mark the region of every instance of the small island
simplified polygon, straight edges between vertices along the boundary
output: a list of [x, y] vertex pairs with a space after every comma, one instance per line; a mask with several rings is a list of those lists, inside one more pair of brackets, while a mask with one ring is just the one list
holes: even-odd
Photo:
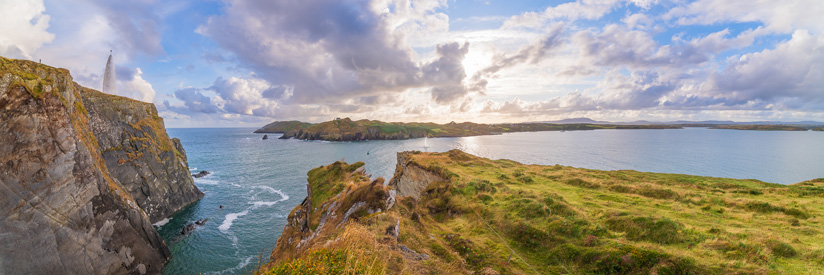
[[354, 121], [349, 118], [337, 119], [317, 124], [295, 121], [277, 121], [269, 124], [253, 132], [256, 133], [282, 133], [281, 139], [293, 138], [307, 140], [344, 141], [383, 140], [399, 140], [428, 137], [461, 137], [520, 132], [592, 130], [601, 129], [681, 129], [681, 125], [622, 125], [577, 123], [571, 124], [535, 123], [482, 124], [469, 122], [440, 124], [428, 122], [416, 123], [386, 122], [365, 119]]

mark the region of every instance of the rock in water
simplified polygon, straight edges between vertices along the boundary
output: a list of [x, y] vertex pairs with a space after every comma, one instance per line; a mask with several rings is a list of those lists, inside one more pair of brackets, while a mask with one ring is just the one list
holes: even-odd
[[171, 254], [152, 224], [202, 197], [202, 193], [195, 187], [188, 172], [188, 165], [180, 144], [169, 139], [154, 105], [91, 90], [74, 83], [67, 70], [50, 67], [30, 61], [0, 58], [0, 121], [0, 206], [0, 251], [0, 274], [159, 274]]
[[195, 227], [195, 224], [189, 224], [185, 226], [184, 227], [181, 232], [181, 235], [187, 235], [194, 231]]
[[203, 170], [205, 171], [201, 171], [196, 174], [192, 174], [192, 177], [197, 178], [201, 178], [210, 174], [210, 172]]
[[267, 140], [268, 139], [268, 135], [267, 134], [263, 134], [265, 135], [262, 137], [262, 140]]

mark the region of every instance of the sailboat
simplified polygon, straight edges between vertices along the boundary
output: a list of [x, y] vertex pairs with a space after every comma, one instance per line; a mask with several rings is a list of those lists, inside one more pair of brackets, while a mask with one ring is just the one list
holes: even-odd
[[424, 142], [423, 148], [429, 148], [428, 141], [428, 137], [425, 137]]

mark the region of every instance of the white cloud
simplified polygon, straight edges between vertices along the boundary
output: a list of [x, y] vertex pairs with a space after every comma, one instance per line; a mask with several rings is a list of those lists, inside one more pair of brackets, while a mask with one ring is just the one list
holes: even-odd
[[767, 104], [776, 99], [800, 99], [794, 103], [800, 106], [787, 106], [800, 109], [803, 105], [812, 104], [817, 108], [824, 108], [824, 33], [814, 36], [804, 30], [799, 30], [794, 32], [791, 39], [778, 45], [775, 49], [769, 49], [759, 52], [746, 54], [728, 64], [725, 69], [712, 75], [704, 87], [705, 91], [727, 100], [727, 104], [740, 104], [746, 102], [761, 101]]
[[762, 22], [770, 32], [790, 33], [797, 29], [805, 29], [815, 33], [824, 32], [824, 7], [820, 0], [786, 0], [782, 1], [762, 0], [699, 0], [683, 6], [674, 8], [664, 15], [664, 19], [671, 19], [681, 25], [705, 25], [728, 22]]
[[0, 55], [7, 57], [33, 59], [32, 53], [38, 49], [44, 44], [50, 42], [55, 38], [54, 34], [48, 31], [49, 26], [50, 16], [44, 13], [45, 7], [42, 0], [0, 0], [0, 34]]
[[[581, 19], [588, 19], [590, 20], [599, 19], [613, 9], [621, 0], [582, 0], [578, 1], [566, 3], [555, 6], [549, 6], [544, 11], [539, 13], [535, 12], [528, 12], [512, 17], [504, 23], [503, 28], [515, 28], [519, 27], [538, 28], [544, 25], [547, 21], [555, 19], [565, 19], [568, 21], [575, 21]], [[637, 1], [643, 3], [648, 1]]]
[[118, 80], [117, 85], [117, 93], [118, 95], [127, 97], [145, 102], [152, 103], [154, 102], [156, 93], [151, 84], [142, 78], [143, 71], [139, 68], [136, 68], [130, 76]]

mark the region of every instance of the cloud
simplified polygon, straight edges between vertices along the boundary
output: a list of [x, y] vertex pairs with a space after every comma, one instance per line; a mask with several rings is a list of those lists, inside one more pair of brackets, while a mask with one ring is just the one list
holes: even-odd
[[119, 69], [117, 73], [118, 78], [117, 85], [117, 95], [123, 96], [142, 101], [151, 103], [154, 101], [156, 93], [151, 84], [142, 78], [143, 71], [139, 68], [132, 71]]
[[[527, 12], [512, 17], [504, 23], [503, 28], [517, 28], [521, 27], [532, 28], [540, 28], [548, 21], [556, 19], [566, 19], [567, 23], [581, 19], [595, 20], [602, 17], [615, 8], [617, 4], [621, 2], [620, 0], [580, 0], [578, 1], [566, 3], [555, 6], [549, 6], [542, 12]], [[629, 2], [632, 2], [640, 7], [647, 7], [656, 1], [639, 0]]]
[[594, 89], [598, 92], [584, 94], [577, 91], [542, 101], [528, 102], [515, 98], [510, 101], [499, 102], [489, 101], [484, 102], [482, 112], [508, 114], [519, 116], [536, 115], [557, 115], [565, 112], [598, 111], [617, 111], [646, 110], [655, 112], [666, 110], [724, 110], [735, 111], [758, 110], [781, 110], [814, 111], [824, 109], [824, 35], [812, 36], [806, 31], [796, 31], [790, 40], [781, 43], [773, 49], [766, 49], [760, 52], [745, 54], [729, 61], [724, 69], [708, 73], [684, 74], [661, 73], [658, 69], [633, 71], [628, 75], [616, 69], [610, 70]]
[[742, 32], [736, 37], [727, 37], [730, 32], [726, 29], [703, 37], [685, 41], [676, 36], [670, 45], [661, 45], [655, 41], [650, 33], [639, 30], [630, 30], [619, 25], [610, 24], [606, 26], [599, 32], [588, 30], [581, 31], [573, 35], [572, 40], [580, 49], [580, 53], [585, 63], [605, 67], [624, 66], [636, 69], [693, 67], [713, 60], [714, 55], [730, 49], [748, 46], [754, 41], [755, 36], [763, 32], [762, 28]]
[[55, 35], [48, 31], [49, 26], [50, 16], [44, 13], [45, 7], [42, 0], [25, 1], [17, 0], [0, 0], [0, 4], [3, 8], [0, 11], [0, 56], [29, 59], [33, 58], [32, 53], [38, 49], [44, 44], [50, 42], [54, 39]]
[[454, 42], [436, 45], [435, 60], [420, 60], [407, 42], [410, 36], [431, 32], [444, 31], [448, 26], [448, 18], [434, 10], [445, 5], [445, 1], [424, 1], [412, 3], [405, 1], [262, 1], [235, 0], [225, 9], [225, 14], [209, 18], [208, 22], [198, 28], [197, 32], [214, 39], [218, 45], [236, 55], [241, 66], [248, 68], [272, 84], [292, 87], [293, 95], [282, 103], [290, 104], [335, 104], [339, 102], [389, 93], [400, 93], [412, 88], [429, 88], [437, 103], [446, 104], [466, 93], [462, 83], [465, 73], [461, 62], [468, 51], [468, 44]]
[[157, 13], [160, 6], [166, 4], [153, 1], [119, 1], [97, 0], [85, 0], [97, 9], [96, 13], [105, 17], [115, 39], [108, 40], [110, 46], [117, 49], [122, 53], [126, 53], [130, 54], [141, 53], [149, 55], [158, 55], [164, 52], [161, 42], [160, 25], [163, 21]]
[[824, 34], [813, 36], [805, 30], [799, 30], [794, 32], [791, 39], [778, 45], [775, 49], [769, 49], [759, 52], [743, 55], [736, 60], [732, 60], [723, 70], [712, 74], [706, 83], [706, 92], [711, 93], [716, 93], [718, 97], [724, 97], [726, 105], [741, 104], [754, 101], [770, 102], [783, 98], [796, 98], [808, 103], [824, 103]]
[[480, 70], [473, 75], [470, 81], [469, 88], [471, 91], [484, 92], [488, 83], [488, 79], [496, 77], [496, 73], [504, 69], [525, 63], [530, 63], [534, 65], [542, 61], [548, 57], [548, 52], [560, 46], [563, 32], [563, 24], [556, 24], [546, 30], [546, 34], [538, 41], [530, 45], [525, 46], [515, 53], [510, 55], [500, 54], [493, 57], [492, 64]]
[[767, 0], [747, 1], [738, 0], [734, 1], [722, 0], [700, 0], [681, 6], [675, 7], [663, 16], [664, 19], [673, 20], [680, 25], [707, 25], [730, 22], [762, 22], [770, 32], [790, 33], [798, 29], [805, 29], [816, 33], [824, 31], [824, 7], [819, 0], [801, 0], [771, 1]]
[[211, 114], [219, 112], [220, 108], [212, 103], [211, 98], [203, 94], [199, 89], [193, 88], [184, 88], [176, 90], [174, 94], [175, 98], [183, 102], [183, 106], [172, 106], [169, 101], [164, 101], [164, 106], [178, 113], [202, 113]]

